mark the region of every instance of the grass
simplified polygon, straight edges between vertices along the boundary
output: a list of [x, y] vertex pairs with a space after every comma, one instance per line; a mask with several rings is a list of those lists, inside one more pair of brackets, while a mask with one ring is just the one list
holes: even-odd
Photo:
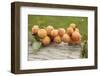
[[[31, 32], [31, 30], [33, 26], [33, 25], [37, 25], [41, 28], [44, 28], [48, 26], [49, 25], [51, 25], [55, 28], [63, 28], [68, 29], [66, 28], [70, 25], [68, 24], [75, 23], [79, 29], [81, 34], [83, 37], [82, 41], [83, 39], [83, 41], [86, 40], [84, 37], [89, 35], [87, 35], [88, 33], [88, 18], [86, 17], [81, 17], [67, 16], [50, 16], [36, 15], [28, 15], [28, 31]], [[83, 56], [82, 57], [86, 58], [87, 57], [87, 53], [86, 50], [84, 51], [82, 51]], [[85, 46], [84, 48], [86, 48]]]
[[51, 25], [55, 28], [57, 28], [61, 27], [66, 29], [69, 25], [71, 23], [75, 23], [79, 29], [80, 31], [81, 29], [80, 33], [83, 35], [86, 34], [87, 36], [87, 28], [88, 30], [87, 26], [88, 22], [87, 19], [89, 18], [85, 17], [79, 17], [65, 16], [49, 16], [35, 15], [29, 15], [28, 18], [28, 30], [31, 31], [33, 25], [39, 25], [39, 27], [43, 28], [49, 25]]

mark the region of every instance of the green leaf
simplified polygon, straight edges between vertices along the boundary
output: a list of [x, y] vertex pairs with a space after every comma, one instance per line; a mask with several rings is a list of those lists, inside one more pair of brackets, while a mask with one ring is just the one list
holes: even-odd
[[31, 32], [28, 32], [28, 41], [31, 41], [33, 43], [35, 41], [36, 41], [34, 34], [33, 36]]
[[35, 41], [32, 45], [33, 52], [34, 51], [38, 51], [41, 47], [42, 43], [41, 45], [41, 42]]
[[38, 40], [35, 39], [35, 35], [34, 37], [33, 35], [31, 40], [33, 44], [34, 42]]
[[84, 41], [82, 49], [82, 58], [87, 58], [88, 56], [88, 47], [87, 49], [88, 46], [87, 41]]
[[86, 34], [85, 33], [82, 37], [82, 41], [84, 41], [88, 40], [88, 38]]
[[35, 36], [33, 37], [38, 41], [40, 41], [40, 39], [37, 35]]

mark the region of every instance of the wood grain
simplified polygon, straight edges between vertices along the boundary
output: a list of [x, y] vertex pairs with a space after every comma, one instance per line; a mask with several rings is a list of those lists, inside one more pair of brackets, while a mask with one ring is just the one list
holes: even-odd
[[81, 58], [81, 46], [80, 45], [76, 45], [70, 46], [66, 43], [63, 43], [63, 42], [60, 44], [54, 44], [54, 43], [49, 45], [49, 46], [41, 48], [39, 51], [38, 49], [35, 53], [31, 46], [30, 41], [29, 43], [28, 47], [29, 45], [28, 52], [28, 59], [29, 61], [38, 60], [47, 60], [62, 59], [77, 59]]

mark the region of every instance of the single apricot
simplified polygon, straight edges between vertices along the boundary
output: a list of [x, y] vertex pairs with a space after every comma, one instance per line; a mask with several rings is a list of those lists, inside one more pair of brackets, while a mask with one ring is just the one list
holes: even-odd
[[70, 41], [70, 36], [68, 34], [64, 34], [62, 38], [62, 41], [66, 43]]
[[81, 39], [81, 36], [79, 32], [75, 31], [74, 33], [73, 31], [71, 38], [73, 41], [77, 41]]
[[81, 44], [81, 40], [75, 41], [70, 40], [69, 44], [70, 44], [74, 45], [72, 44], [77, 45]]
[[72, 24], [68, 25], [74, 29], [76, 28], [76, 24], [74, 23], [70, 23]]
[[51, 31], [51, 36], [54, 37], [58, 35], [58, 30], [55, 29]]
[[73, 43], [73, 42], [70, 38], [70, 41], [67, 43], [72, 45]]
[[61, 36], [62, 37], [65, 33], [65, 29], [63, 28], [59, 28], [58, 31], [59, 36]]
[[54, 29], [53, 26], [49, 25], [50, 26], [47, 26], [46, 30], [48, 35], [50, 35], [52, 30]]
[[33, 36], [35, 33], [36, 35], [39, 29], [39, 26], [38, 25], [34, 25], [32, 28], [32, 32]]
[[68, 35], [72, 35], [72, 34], [74, 31], [75, 30], [71, 27], [68, 27], [67, 29], [67, 33]]
[[77, 28], [75, 28], [75, 31], [79, 32], [79, 29]]
[[38, 30], [38, 36], [41, 38], [43, 38], [47, 36], [47, 31], [45, 29], [42, 29]]
[[44, 46], [45, 46], [49, 45], [51, 40], [50, 40], [49, 36], [45, 36], [47, 37], [44, 37], [41, 41]]
[[74, 41], [75, 44], [81, 44], [81, 40], [77, 40], [79, 41]]
[[54, 42], [57, 43], [61, 43], [61, 38], [58, 34], [58, 36], [54, 37]]

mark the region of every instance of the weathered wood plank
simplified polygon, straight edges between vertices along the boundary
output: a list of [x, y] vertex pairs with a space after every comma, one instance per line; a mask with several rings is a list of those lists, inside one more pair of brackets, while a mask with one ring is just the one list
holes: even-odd
[[61, 59], [77, 59], [81, 58], [81, 46], [77, 45], [69, 46], [69, 45], [62, 42], [61, 44], [52, 44], [46, 47], [42, 48], [38, 51], [35, 53], [33, 51], [30, 43], [29, 42], [28, 55], [28, 60], [32, 61], [33, 60], [48, 60]]

